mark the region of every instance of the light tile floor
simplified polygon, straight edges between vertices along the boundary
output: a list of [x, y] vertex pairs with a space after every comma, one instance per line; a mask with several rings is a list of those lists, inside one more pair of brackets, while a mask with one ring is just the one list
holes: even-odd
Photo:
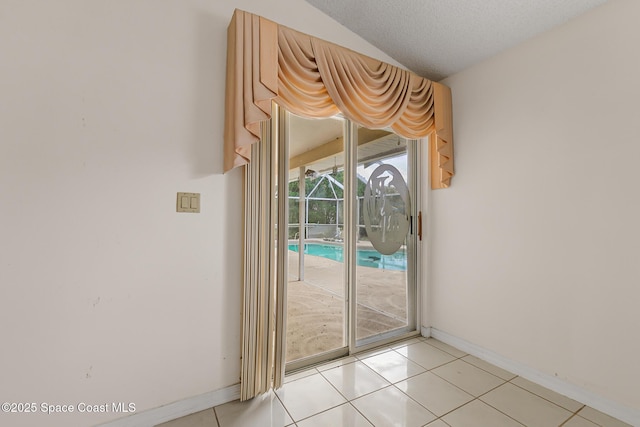
[[163, 424], [162, 427], [372, 427], [560, 427], [620, 427], [629, 425], [566, 397], [524, 379], [434, 339], [416, 338], [305, 370], [287, 377], [281, 389], [245, 402], [235, 401]]

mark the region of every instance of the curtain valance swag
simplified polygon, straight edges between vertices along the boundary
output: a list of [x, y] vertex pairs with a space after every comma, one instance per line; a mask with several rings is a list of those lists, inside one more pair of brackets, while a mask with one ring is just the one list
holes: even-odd
[[228, 28], [226, 110], [224, 137], [225, 151], [224, 167], [225, 172], [250, 161], [251, 145], [260, 140], [260, 123], [270, 118], [272, 100], [295, 114], [310, 118], [326, 118], [341, 112], [344, 116], [363, 126], [376, 129], [389, 127], [396, 133], [406, 138], [415, 139], [431, 135], [431, 188], [447, 188], [454, 173], [453, 165], [451, 95], [449, 88], [408, 71], [354, 52], [350, 50], [296, 31], [248, 12], [236, 10]]

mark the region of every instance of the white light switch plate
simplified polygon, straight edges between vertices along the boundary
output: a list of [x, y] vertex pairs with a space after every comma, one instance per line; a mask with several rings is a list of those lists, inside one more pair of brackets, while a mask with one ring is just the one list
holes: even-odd
[[183, 212], [200, 213], [200, 193], [191, 193], [177, 192], [176, 211], [179, 212]]

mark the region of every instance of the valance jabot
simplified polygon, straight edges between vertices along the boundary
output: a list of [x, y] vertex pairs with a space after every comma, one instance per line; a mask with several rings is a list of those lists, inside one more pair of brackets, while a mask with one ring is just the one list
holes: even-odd
[[225, 172], [250, 160], [250, 146], [260, 139], [260, 122], [270, 118], [272, 100], [295, 114], [310, 118], [327, 118], [340, 112], [346, 117], [360, 125], [373, 129], [390, 128], [397, 134], [410, 139], [422, 138], [432, 134], [432, 188], [444, 188], [449, 186], [453, 170], [451, 95], [449, 88], [421, 77], [413, 73], [277, 24], [259, 16], [236, 10], [228, 29], [226, 106], [224, 139], [225, 147]]

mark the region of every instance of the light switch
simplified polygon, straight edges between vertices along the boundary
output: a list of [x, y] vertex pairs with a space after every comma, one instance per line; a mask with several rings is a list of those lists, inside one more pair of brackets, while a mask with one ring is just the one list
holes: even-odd
[[177, 199], [176, 206], [177, 212], [183, 212], [200, 213], [200, 193], [188, 193], [179, 192], [177, 195]]

